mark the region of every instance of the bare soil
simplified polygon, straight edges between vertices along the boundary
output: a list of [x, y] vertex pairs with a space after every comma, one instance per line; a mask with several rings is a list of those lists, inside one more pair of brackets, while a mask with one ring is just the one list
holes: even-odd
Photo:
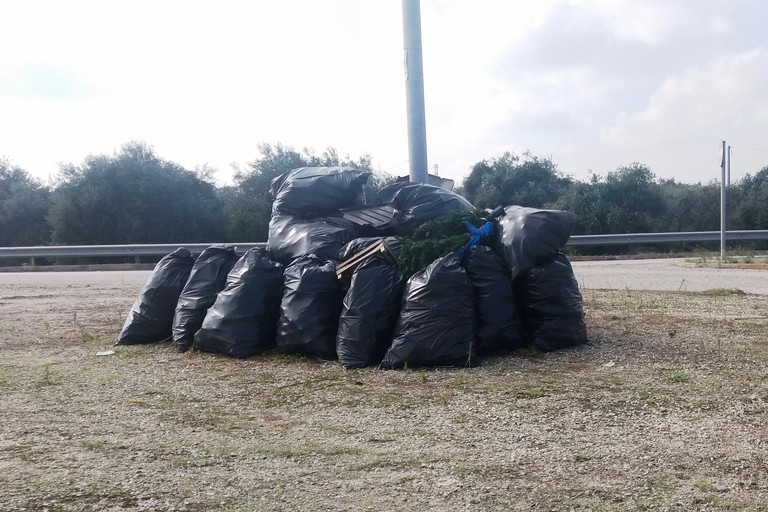
[[[766, 510], [768, 502], [768, 336], [768, 297], [717, 290], [707, 293], [583, 290], [591, 343], [578, 349], [546, 354], [525, 351], [487, 359], [480, 368], [396, 371], [346, 371], [334, 363], [272, 355], [243, 360], [193, 352], [177, 355], [170, 345], [111, 347], [140, 286], [15, 286], [0, 291], [0, 511], [195, 511], [374, 510], [378, 511], [641, 510]], [[115, 350], [115, 355], [97, 356], [103, 350]]]

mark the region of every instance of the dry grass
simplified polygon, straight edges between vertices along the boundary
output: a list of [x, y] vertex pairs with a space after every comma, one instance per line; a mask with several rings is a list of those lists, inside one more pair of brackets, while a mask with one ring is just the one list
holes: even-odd
[[695, 258], [690, 258], [686, 259], [686, 264], [692, 267], [699, 268], [725, 268], [736, 269], [759, 270], [768, 270], [768, 256], [764, 254], [740, 254], [728, 254], [724, 259], [720, 259], [719, 255], [711, 254], [702, 254]]
[[109, 349], [137, 292], [138, 287], [18, 287], [0, 291], [0, 491], [2, 510], [66, 511], [351, 510], [764, 510], [768, 501], [766, 419], [768, 396], [768, 298], [722, 290], [706, 294], [583, 290], [592, 343], [582, 348], [545, 355], [526, 352], [486, 360], [480, 368], [389, 372], [373, 370], [345, 371], [335, 364], [282, 356], [265, 356], [243, 361], [196, 353], [176, 354], [169, 345], [115, 347], [116, 355], [100, 357], [95, 352]]

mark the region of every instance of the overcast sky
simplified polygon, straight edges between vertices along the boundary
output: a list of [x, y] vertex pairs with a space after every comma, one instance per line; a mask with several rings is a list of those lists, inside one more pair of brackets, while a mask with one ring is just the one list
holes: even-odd
[[[312, 147], [318, 154], [331, 145], [343, 155], [371, 154], [375, 168], [398, 175], [408, 173], [401, 1], [394, 0], [3, 0], [0, 4], [0, 154], [42, 180], [57, 174], [59, 162], [80, 165], [88, 154], [111, 154], [129, 140], [142, 140], [153, 146], [158, 155], [191, 169], [205, 164], [217, 168], [220, 182], [230, 181], [233, 167], [258, 158], [258, 142], [279, 142], [297, 148]], [[510, 151], [551, 158], [562, 172], [583, 180], [638, 161], [649, 166], [657, 176], [691, 183], [720, 178], [720, 140], [733, 145], [733, 180], [768, 165], [768, 4], [765, 0], [421, 0], [428, 157], [430, 169], [437, 164], [440, 175], [460, 181], [475, 163]]]

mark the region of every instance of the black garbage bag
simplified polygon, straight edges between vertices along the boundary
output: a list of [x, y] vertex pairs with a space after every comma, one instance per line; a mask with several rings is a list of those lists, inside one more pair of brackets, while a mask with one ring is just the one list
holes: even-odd
[[520, 307], [516, 298], [513, 287], [503, 260], [489, 246], [477, 245], [469, 248], [464, 258], [464, 265], [473, 287], [475, 300], [477, 353], [479, 355], [518, 348], [526, 345], [525, 330]]
[[311, 216], [323, 216], [335, 213], [342, 209], [363, 204], [363, 187], [372, 173], [352, 168], [330, 167], [304, 167], [292, 170], [279, 176], [272, 180], [270, 191], [274, 199], [272, 215], [287, 215], [304, 217]]
[[184, 352], [192, 346], [195, 334], [201, 327], [208, 308], [215, 302], [217, 293], [224, 288], [228, 274], [233, 267], [238, 258], [234, 247], [226, 245], [214, 245], [205, 249], [196, 259], [189, 278], [181, 294], [177, 303], [173, 320], [173, 340], [178, 352]]
[[577, 215], [567, 211], [538, 209], [512, 205], [505, 208], [505, 214], [498, 219], [497, 236], [498, 249], [503, 256], [510, 272], [510, 276], [514, 280], [522, 273], [542, 263], [550, 260], [564, 248], [577, 221]]
[[369, 257], [354, 270], [348, 291], [344, 297], [342, 311], [340, 315], [336, 340], [336, 348], [339, 361], [345, 368], [359, 368], [379, 363], [390, 344], [397, 320], [405, 282], [404, 277], [392, 263], [377, 257]]
[[225, 289], [219, 292], [213, 305], [208, 309], [200, 330], [195, 333], [193, 347], [201, 351], [223, 353], [238, 358], [246, 358], [275, 347], [276, 325], [282, 293], [283, 277], [283, 265], [270, 260], [265, 249], [251, 248], [238, 261], [227, 276]]
[[398, 234], [403, 235], [411, 234], [423, 223], [451, 213], [473, 211], [474, 207], [466, 198], [454, 192], [432, 185], [408, 182], [397, 182], [383, 188], [377, 192], [377, 198], [381, 201], [392, 205], [400, 212], [394, 219], [395, 228]]
[[527, 332], [533, 346], [539, 350], [546, 352], [581, 345], [587, 343], [588, 337], [584, 317], [582, 296], [568, 258], [560, 252], [552, 261], [533, 268], [523, 275], [520, 280], [525, 299], [525, 319]]
[[194, 263], [194, 259], [188, 249], [180, 248], [162, 258], [157, 264], [133, 305], [117, 338], [117, 345], [123, 345], [153, 343], [169, 339], [172, 334], [173, 317], [178, 299], [187, 281]]
[[475, 325], [475, 316], [472, 286], [457, 254], [452, 253], [435, 261], [409, 279], [406, 285], [402, 305], [393, 340], [381, 363], [381, 368], [396, 368], [426, 366], [450, 366], [465, 367], [474, 365]]
[[269, 222], [268, 249], [276, 260], [286, 265], [295, 259], [304, 255], [313, 254], [323, 260], [329, 260], [337, 258], [339, 252], [344, 245], [357, 237], [357, 233], [352, 224], [341, 217], [330, 217], [307, 220], [289, 216], [273, 216]]
[[336, 275], [336, 264], [332, 261], [324, 261], [314, 255], [307, 255], [299, 258], [286, 268], [283, 281], [284, 285], [277, 330], [277, 351], [283, 353], [302, 354], [329, 360], [336, 359], [336, 336], [343, 297], [341, 286]]

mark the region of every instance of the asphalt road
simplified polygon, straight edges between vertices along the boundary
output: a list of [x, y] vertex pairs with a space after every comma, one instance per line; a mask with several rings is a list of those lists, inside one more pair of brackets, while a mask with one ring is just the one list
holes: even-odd
[[695, 268], [686, 264], [684, 259], [650, 259], [646, 260], [589, 261], [572, 262], [572, 265], [580, 287], [596, 289], [617, 289], [691, 291], [703, 291], [713, 289], [737, 289], [754, 294], [768, 294], [768, 270], [757, 270], [718, 268]]
[[[582, 261], [572, 263], [576, 277], [581, 288], [700, 291], [722, 288], [727, 289], [739, 289], [748, 293], [768, 295], [768, 270], [719, 269], [715, 268], [692, 268], [686, 265], [684, 259], [654, 259], [650, 260]], [[16, 284], [39, 284], [43, 283], [62, 284], [135, 284], [140, 287], [148, 278], [150, 271], [93, 271], [89, 272], [40, 272], [0, 273], [0, 286]]]
[[47, 272], [0, 272], [0, 288], [4, 285], [38, 285], [48, 283], [59, 285], [75, 284], [80, 285], [96, 284], [103, 285], [126, 284], [133, 284], [144, 285], [152, 271], [117, 271]]

